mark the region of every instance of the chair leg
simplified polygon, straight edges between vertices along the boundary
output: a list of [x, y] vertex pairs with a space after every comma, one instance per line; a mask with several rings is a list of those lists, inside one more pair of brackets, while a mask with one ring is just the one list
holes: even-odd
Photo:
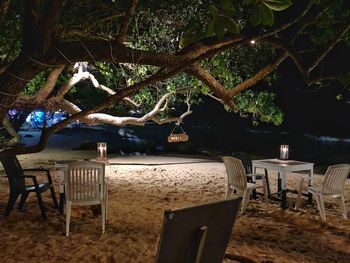
[[21, 210], [22, 210], [26, 200], [29, 194], [29, 192], [25, 192], [21, 194], [20, 203], [19, 201], [18, 209]]
[[243, 193], [243, 198], [242, 203], [241, 214], [243, 214], [244, 213], [247, 206], [248, 201], [249, 201], [251, 190], [249, 189], [245, 189]]
[[326, 221], [325, 210], [323, 197], [321, 195], [317, 194], [316, 195], [316, 200], [317, 204], [321, 217], [321, 218], [325, 223]]
[[66, 234], [67, 238], [69, 234], [70, 225], [71, 209], [72, 203], [71, 201], [67, 201], [66, 204]]
[[42, 199], [41, 194], [39, 190], [36, 190], [36, 194], [40, 209], [42, 217], [43, 217], [46, 221], [47, 217], [44, 204]]
[[262, 180], [263, 190], [264, 198], [267, 203], [268, 200], [268, 191], [266, 181], [266, 180], [263, 176]]
[[54, 188], [51, 184], [50, 189], [51, 195], [53, 200], [54, 208], [58, 209], [57, 208], [59, 207], [58, 203], [54, 189]]
[[20, 193], [16, 192], [10, 192], [10, 193], [9, 197], [8, 202], [5, 213], [5, 216], [9, 216], [10, 213]]
[[105, 229], [106, 217], [106, 200], [104, 199], [105, 200], [101, 200], [101, 209], [102, 225], [102, 233], [105, 233]]
[[105, 204], [106, 202], [105, 214], [106, 222], [107, 220], [108, 205], [108, 186], [109, 185], [105, 184]]
[[339, 205], [341, 208], [344, 219], [347, 219], [347, 212], [345, 204], [345, 200], [343, 195], [342, 193], [338, 199], [337, 197], [337, 201]]
[[270, 186], [269, 183], [268, 170], [266, 169], [264, 169], [265, 177], [266, 181], [267, 193], [269, 197], [271, 194]]
[[227, 199], [230, 193], [233, 192], [231, 188], [228, 186], [227, 189], [225, 196], [225, 199]]
[[298, 210], [300, 206], [300, 203], [303, 189], [304, 179], [305, 178], [301, 178], [299, 185], [298, 194], [295, 205], [295, 210]]

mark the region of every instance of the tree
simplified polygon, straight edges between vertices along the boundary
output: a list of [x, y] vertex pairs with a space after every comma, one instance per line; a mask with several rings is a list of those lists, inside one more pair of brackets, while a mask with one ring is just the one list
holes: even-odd
[[[156, 114], [165, 112], [173, 95], [177, 93], [188, 93], [183, 100], [189, 105], [196, 94], [203, 93], [214, 97], [231, 110], [249, 112], [261, 117], [263, 121], [281, 122], [282, 114], [274, 106], [267, 112], [265, 106], [270, 105], [273, 97], [266, 93], [243, 92], [261, 81], [273, 81], [277, 76], [275, 72], [284, 60], [292, 59], [307, 85], [321, 84], [325, 80], [336, 79], [348, 84], [349, 72], [334, 74], [320, 74], [319, 65], [341, 40], [349, 42], [349, 10], [341, 0], [298, 1], [292, 5], [291, 0], [199, 1], [136, 1], [75, 1], [63, 0], [41, 1], [36, 0], [24, 1], [4, 1], [0, 9], [1, 28], [0, 71], [0, 118], [4, 120], [8, 109], [14, 106], [25, 109], [41, 106], [47, 109], [63, 108], [72, 114], [66, 119], [43, 130], [39, 144], [32, 147], [19, 147], [18, 152], [30, 152], [43, 150], [49, 136], [73, 121], [128, 123], [139, 124], [147, 120], [154, 120], [160, 123], [170, 121], [181, 121], [184, 116], [190, 113], [190, 108], [180, 117], [162, 121]], [[77, 82], [89, 79], [93, 87], [107, 94], [87, 103], [88, 107], [82, 109], [77, 104], [87, 91], [71, 92], [79, 89]], [[124, 101], [143, 108], [143, 116], [139, 118], [112, 117]], [[95, 75], [81, 65], [73, 74], [71, 68], [78, 62], [86, 62], [100, 70]], [[30, 90], [31, 82], [47, 76], [43, 87]], [[24, 90], [33, 94], [23, 94]], [[67, 80], [57, 82], [61, 78]]]

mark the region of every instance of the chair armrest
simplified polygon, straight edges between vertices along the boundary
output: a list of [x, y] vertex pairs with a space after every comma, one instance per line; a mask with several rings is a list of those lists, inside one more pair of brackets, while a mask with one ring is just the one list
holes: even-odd
[[41, 171], [45, 172], [49, 171], [49, 169], [43, 168], [28, 168], [24, 169], [21, 170], [25, 171]]
[[23, 175], [24, 178], [28, 178], [32, 179], [35, 186], [36, 188], [38, 186], [38, 182], [36, 178], [36, 176], [32, 175]]
[[257, 178], [261, 177], [261, 178], [266, 176], [263, 174], [253, 173], [251, 174], [246, 174], [247, 177], [253, 177]]
[[26, 169], [22, 169], [22, 171], [33, 171], [42, 172], [46, 172], [48, 180], [49, 183], [52, 184], [52, 180], [50, 172], [50, 170], [45, 168], [28, 168]]

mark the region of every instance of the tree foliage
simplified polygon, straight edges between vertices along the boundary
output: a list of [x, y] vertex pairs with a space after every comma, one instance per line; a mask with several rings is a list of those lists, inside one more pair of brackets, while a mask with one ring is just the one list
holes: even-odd
[[[341, 41], [349, 42], [349, 8], [340, 0], [297, 1], [283, 0], [234, 1], [230, 0], [186, 1], [169, 0], [94, 1], [53, 0], [49, 1], [27, 1], [11, 0], [8, 8], [1, 9], [0, 68], [1, 107], [0, 115], [3, 119], [7, 109], [14, 106], [27, 109], [38, 106], [53, 110], [62, 107], [70, 111], [71, 117], [44, 131], [39, 145], [44, 145], [49, 135], [77, 119], [92, 123], [109, 122], [119, 125], [130, 122], [140, 126], [146, 120], [153, 120], [161, 124], [166, 119], [180, 122], [189, 112], [191, 103], [199, 103], [201, 95], [209, 95], [224, 104], [227, 109], [251, 117], [255, 124], [260, 121], [281, 124], [283, 115], [274, 102], [276, 96], [270, 91], [255, 91], [254, 86], [263, 80], [270, 85], [278, 78], [278, 67], [287, 59], [291, 59], [307, 85], [321, 85], [323, 81], [338, 80], [346, 86], [349, 82], [349, 72], [340, 72], [320, 75], [318, 67], [332, 49]], [[183, 102], [189, 109], [182, 115], [175, 118], [173, 109]], [[74, 68], [76, 62], [86, 62], [87, 68]], [[138, 118], [123, 118], [132, 111], [137, 113]], [[305, 54], [305, 42], [308, 49]]]

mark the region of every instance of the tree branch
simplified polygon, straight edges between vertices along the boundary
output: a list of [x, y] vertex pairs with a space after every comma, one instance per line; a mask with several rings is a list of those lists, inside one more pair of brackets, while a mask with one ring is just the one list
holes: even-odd
[[216, 96], [220, 98], [223, 102], [232, 108], [236, 107], [235, 106], [232, 100], [224, 86], [219, 82], [205, 69], [201, 67], [197, 64], [196, 64], [186, 70], [187, 73], [194, 76], [195, 77], [200, 80], [205, 84], [213, 91]]
[[114, 13], [104, 18], [103, 18], [96, 22], [91, 24], [86, 28], [79, 28], [71, 29], [68, 31], [63, 31], [60, 37], [62, 39], [60, 40], [66, 39], [70, 39], [76, 37], [81, 37], [85, 36], [93, 30], [99, 25], [105, 22], [107, 22], [119, 17], [127, 15], [124, 13], [126, 12], [115, 11]]
[[316, 59], [312, 62], [308, 68], [307, 72], [310, 73], [326, 56], [335, 46], [342, 38], [347, 32], [350, 28], [350, 21], [349, 21], [341, 27], [338, 33], [334, 39], [328, 44]]
[[254, 85], [264, 78], [270, 73], [276, 69], [288, 56], [288, 54], [284, 53], [273, 62], [266, 66], [260, 70], [253, 76], [231, 89], [227, 92], [230, 97], [234, 97], [237, 94], [250, 87]]
[[131, 0], [131, 4], [127, 13], [123, 20], [119, 33], [117, 37], [117, 41], [121, 44], [122, 44], [125, 42], [129, 25], [131, 21], [133, 15], [134, 15], [138, 1], [139, 0]]
[[309, 79], [309, 74], [307, 71], [307, 70], [303, 64], [298, 53], [287, 43], [286, 42], [279, 39], [273, 38], [267, 38], [263, 40], [263, 41], [275, 47], [275, 48], [279, 48], [284, 50], [285, 54], [291, 58], [301, 74], [302, 74], [303, 78], [306, 83]]
[[25, 4], [24, 18], [23, 29], [23, 51], [29, 53], [38, 51], [38, 42], [40, 38], [39, 33], [37, 29], [39, 6], [38, 0], [29, 0], [24, 2]]
[[52, 47], [54, 38], [55, 36], [55, 25], [57, 22], [63, 9], [64, 4], [66, 0], [51, 0], [48, 4], [48, 9], [45, 13], [44, 17], [43, 17], [41, 22], [40, 29], [42, 41], [42, 49], [43, 53], [45, 53]]
[[36, 93], [34, 97], [37, 99], [47, 99], [49, 95], [50, 95], [54, 88], [61, 73], [65, 67], [66, 66], [59, 66], [61, 67], [54, 68], [50, 73], [43, 87], [39, 89]]
[[1, 146], [10, 147], [8, 146], [13, 146], [18, 144], [20, 140], [20, 136], [13, 127], [8, 117], [8, 115], [7, 114], [2, 123], [2, 124], [5, 128], [9, 134], [10, 135], [13, 137], [11, 138], [1, 142]]
[[3, 0], [1, 4], [0, 2], [0, 19], [2, 19], [7, 13], [11, 0]]

